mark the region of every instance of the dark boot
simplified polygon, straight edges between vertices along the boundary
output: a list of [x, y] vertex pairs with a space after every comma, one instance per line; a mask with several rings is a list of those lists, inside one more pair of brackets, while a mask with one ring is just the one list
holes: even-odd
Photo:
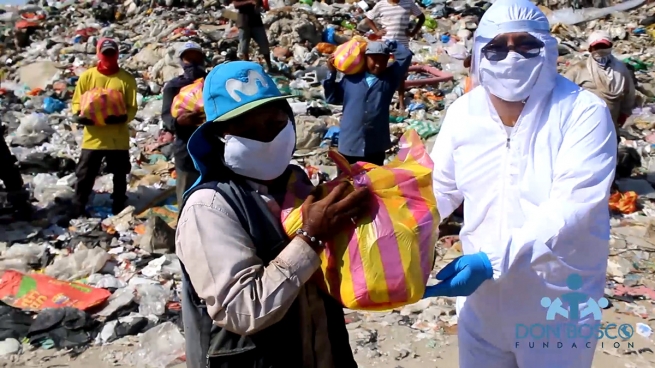
[[124, 200], [113, 200], [112, 207], [112, 213], [113, 215], [117, 215], [121, 212], [126, 208], [126, 204], [125, 206], [126, 201]]
[[85, 205], [78, 202], [74, 201], [71, 209], [70, 216], [71, 219], [83, 218], [87, 218], [90, 217], [86, 210]]
[[20, 221], [27, 221], [31, 220], [33, 212], [32, 206], [29, 200], [29, 194], [24, 191], [16, 191], [12, 192], [7, 192], [7, 201], [11, 204], [13, 212], [13, 216], [15, 220]]
[[114, 191], [111, 196], [112, 200], [112, 214], [115, 215], [119, 214], [126, 206], [127, 198], [126, 193], [127, 187], [126, 178], [125, 174], [114, 174], [113, 184], [114, 188]]
[[127, 201], [127, 174], [129, 174], [131, 167], [129, 153], [128, 151], [108, 151], [106, 156], [107, 164], [107, 171], [113, 174], [113, 192], [111, 197], [113, 201], [112, 208], [112, 212], [115, 216], [124, 209]]

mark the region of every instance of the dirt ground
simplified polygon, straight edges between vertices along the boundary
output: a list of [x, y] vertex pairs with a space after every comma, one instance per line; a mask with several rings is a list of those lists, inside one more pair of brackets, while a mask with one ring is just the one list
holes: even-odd
[[[453, 368], [458, 367], [458, 344], [455, 327], [441, 335], [434, 338], [424, 336], [420, 332], [404, 326], [392, 325], [376, 322], [360, 321], [347, 325], [351, 332], [351, 342], [358, 362], [361, 368], [423, 368], [444, 367]], [[138, 348], [138, 338], [131, 337], [103, 347], [92, 347], [74, 359], [62, 352], [38, 350], [7, 358], [0, 359], [0, 365], [5, 367], [84, 368], [146, 367], [142, 364], [130, 364], [130, 354]], [[593, 366], [595, 368], [642, 368], [655, 367], [655, 357], [653, 340], [636, 334], [629, 340], [634, 343], [634, 348], [629, 348], [625, 341], [618, 350], [607, 343], [598, 345]], [[607, 310], [603, 316], [608, 323], [649, 323], [649, 321], [633, 316], [617, 313], [613, 310]], [[377, 335], [373, 338], [377, 343], [366, 343], [369, 339], [362, 339], [362, 331], [377, 331]], [[185, 363], [174, 364], [173, 368], [185, 368]]]

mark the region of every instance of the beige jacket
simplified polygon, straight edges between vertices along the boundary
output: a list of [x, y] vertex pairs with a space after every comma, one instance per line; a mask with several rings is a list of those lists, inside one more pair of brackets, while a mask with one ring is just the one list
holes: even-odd
[[[305, 368], [333, 368], [323, 302], [312, 283], [305, 284], [319, 268], [321, 263], [318, 254], [301, 238], [294, 238], [278, 256], [266, 268], [256, 254], [250, 236], [242, 227], [234, 211], [220, 193], [210, 189], [202, 189], [193, 193], [186, 203], [178, 223], [176, 239], [176, 253], [186, 268], [191, 282], [199, 297], [205, 301], [208, 313], [217, 325], [239, 335], [248, 335], [264, 329], [281, 320], [297, 297], [300, 303], [302, 332], [306, 345], [303, 349]], [[274, 216], [280, 217], [280, 208], [274, 200], [266, 195], [267, 187], [250, 183], [263, 197]]]
[[572, 81], [581, 87], [590, 91], [605, 101], [610, 111], [614, 124], [618, 126], [619, 117], [623, 114], [627, 116], [630, 116], [635, 105], [635, 87], [632, 75], [625, 64], [613, 56], [609, 67], [604, 71], [590, 56], [587, 61], [576, 63], [569, 68], [564, 75], [568, 79]]

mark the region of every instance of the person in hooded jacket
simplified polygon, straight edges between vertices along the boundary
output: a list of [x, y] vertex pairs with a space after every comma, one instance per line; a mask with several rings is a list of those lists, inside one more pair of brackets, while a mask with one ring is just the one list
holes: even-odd
[[455, 101], [448, 110], [431, 154], [434, 164], [433, 185], [440, 215], [446, 219], [461, 203], [465, 203], [464, 222], [460, 235], [464, 255], [452, 261], [437, 274], [438, 284], [427, 288], [426, 297], [440, 296], [457, 297], [459, 352], [459, 366], [463, 368], [485, 367], [490, 368], [590, 368], [598, 338], [602, 307], [607, 305], [603, 299], [610, 227], [608, 205], [609, 192], [616, 165], [617, 142], [610, 112], [602, 100], [557, 73], [557, 41], [550, 33], [548, 19], [530, 0], [497, 0], [484, 14], [474, 36], [472, 73], [476, 87]]
[[635, 96], [636, 90], [632, 74], [626, 65], [612, 54], [612, 39], [607, 31], [596, 30], [588, 38], [590, 56], [586, 61], [575, 64], [568, 69], [564, 76], [583, 88], [592, 92], [605, 101], [610, 111], [615, 126], [619, 128], [623, 126], [635, 106]]
[[[371, 194], [365, 189], [355, 189], [344, 182], [323, 199], [318, 200], [312, 191], [312, 185], [303, 169], [290, 163], [295, 144], [295, 134], [288, 102], [261, 66], [252, 62], [236, 61], [217, 65], [206, 77], [203, 92], [206, 121], [189, 138], [188, 151], [200, 174], [198, 182], [184, 194], [176, 236], [176, 252], [182, 264], [182, 313], [186, 342], [186, 363], [189, 368], [357, 368], [349, 343], [342, 306], [320, 290], [317, 272], [321, 263], [319, 256], [331, 235], [348, 228], [367, 210]], [[280, 220], [282, 202], [289, 190], [310, 193], [302, 207], [303, 226], [290, 239], [286, 234]], [[296, 179], [293, 189], [286, 189], [292, 174]]]
[[204, 122], [204, 115], [200, 112], [189, 112], [182, 114], [175, 118], [171, 115], [171, 107], [174, 99], [183, 87], [190, 86], [195, 80], [206, 77], [205, 58], [201, 46], [193, 42], [186, 42], [179, 51], [179, 57], [184, 73], [166, 83], [163, 89], [162, 109], [161, 116], [166, 129], [175, 135], [174, 148], [175, 167], [177, 176], [176, 181], [176, 188], [178, 203], [182, 203], [183, 193], [192, 186], [200, 175], [195, 168], [192, 160], [189, 156], [186, 146], [189, 138], [200, 124]]
[[[113, 174], [112, 213], [117, 214], [125, 208], [127, 185], [127, 176], [131, 169], [129, 152], [130, 144], [130, 136], [128, 123], [134, 119], [138, 108], [137, 101], [137, 86], [136, 79], [130, 73], [119, 67], [118, 63], [119, 53], [119, 47], [116, 41], [108, 38], [98, 40], [97, 49], [97, 56], [99, 61], [97, 66], [89, 69], [80, 75], [72, 100], [72, 111], [78, 123], [84, 125], [84, 129], [81, 154], [76, 171], [77, 181], [75, 185], [74, 212], [75, 217], [83, 214], [97, 176], [100, 170], [103, 160], [106, 161], [107, 171]], [[81, 116], [81, 99], [84, 94], [95, 88], [104, 88], [117, 90], [122, 93], [127, 111], [127, 115], [106, 117], [106, 126], [94, 126], [92, 121]]]

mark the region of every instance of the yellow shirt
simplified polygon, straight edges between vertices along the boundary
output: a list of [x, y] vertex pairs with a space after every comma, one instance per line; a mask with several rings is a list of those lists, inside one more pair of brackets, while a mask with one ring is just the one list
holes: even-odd
[[127, 123], [118, 125], [96, 126], [85, 126], [84, 131], [82, 149], [101, 150], [129, 150], [129, 129], [128, 125], [134, 118], [138, 109], [137, 102], [137, 84], [135, 78], [125, 70], [121, 69], [115, 74], [108, 76], [102, 74], [94, 67], [84, 72], [80, 77], [77, 83], [72, 102], [72, 113], [77, 114], [80, 110], [80, 99], [83, 94], [88, 91], [95, 88], [106, 88], [121, 91], [124, 97], [128, 116]]

